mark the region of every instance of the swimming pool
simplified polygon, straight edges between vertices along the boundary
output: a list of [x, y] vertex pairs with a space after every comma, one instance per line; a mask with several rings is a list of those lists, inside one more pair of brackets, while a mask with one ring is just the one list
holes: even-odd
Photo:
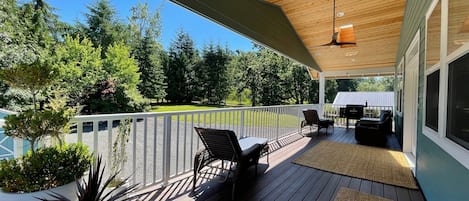
[[4, 123], [4, 117], [8, 115], [14, 113], [6, 110], [0, 109], [0, 155], [0, 160], [5, 159], [13, 158], [15, 154], [14, 153], [14, 143], [13, 139], [9, 137], [4, 134], [4, 130], [2, 127]]

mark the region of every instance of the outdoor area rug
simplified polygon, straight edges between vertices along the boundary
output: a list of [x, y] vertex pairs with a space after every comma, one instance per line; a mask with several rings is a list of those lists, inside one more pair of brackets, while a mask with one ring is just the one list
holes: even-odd
[[392, 201], [392, 200], [385, 198], [360, 192], [352, 189], [341, 187], [334, 200], [335, 201]]
[[418, 189], [416, 182], [412, 175], [411, 170], [403, 153], [386, 149], [352, 144], [347, 144], [328, 141], [323, 141], [304, 153], [293, 161], [293, 163], [322, 170], [340, 174], [369, 180], [413, 189]]

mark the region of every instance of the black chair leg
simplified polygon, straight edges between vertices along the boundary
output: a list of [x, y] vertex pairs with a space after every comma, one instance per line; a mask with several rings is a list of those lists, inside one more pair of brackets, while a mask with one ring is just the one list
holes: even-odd
[[193, 178], [193, 184], [192, 193], [196, 192], [195, 191], [197, 178], [197, 170], [194, 169]]

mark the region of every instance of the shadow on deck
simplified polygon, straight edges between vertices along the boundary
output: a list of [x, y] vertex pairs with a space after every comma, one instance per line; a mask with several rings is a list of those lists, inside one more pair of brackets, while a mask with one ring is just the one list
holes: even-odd
[[[354, 133], [354, 129], [336, 128], [332, 135], [330, 130], [327, 136], [323, 131], [319, 135], [314, 132], [313, 137], [303, 137], [299, 135], [293, 135], [270, 144], [271, 152], [269, 158], [269, 165], [265, 157], [261, 158], [258, 168], [258, 172], [256, 178], [253, 166], [249, 168], [241, 178], [237, 187], [237, 192], [236, 196], [237, 200], [303, 200], [332, 201], [340, 187], [346, 187], [367, 193], [391, 199], [397, 201], [423, 201], [425, 199], [420, 190], [413, 190], [381, 183], [332, 173], [312, 168], [302, 166], [292, 163], [293, 160], [320, 142], [324, 140], [355, 144]], [[198, 179], [197, 183], [195, 193], [191, 195], [192, 185], [192, 174], [188, 174], [173, 180], [166, 187], [156, 186], [151, 186], [137, 192], [132, 200], [231, 200], [231, 180], [224, 183], [217, 182], [212, 179]], [[401, 149], [394, 135], [388, 136], [387, 148], [395, 150]]]

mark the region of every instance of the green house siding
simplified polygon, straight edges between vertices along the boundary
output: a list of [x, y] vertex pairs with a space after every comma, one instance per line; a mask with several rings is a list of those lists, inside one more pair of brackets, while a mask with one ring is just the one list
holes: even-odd
[[[425, 27], [426, 21], [425, 16], [432, 1], [430, 0], [408, 0], [407, 2], [404, 20], [401, 32], [401, 37], [396, 60], [396, 64], [402, 59], [406, 51], [417, 31], [420, 30], [420, 42], [418, 99], [417, 143], [416, 164], [416, 177], [427, 200], [431, 201], [452, 200], [456, 201], [463, 200], [469, 200], [469, 170], [462, 165], [450, 155], [431, 140], [422, 134], [423, 114], [423, 105], [424, 97], [423, 97], [425, 73]], [[400, 142], [402, 143], [404, 116], [396, 115], [395, 130]]]
[[418, 140], [418, 145], [417, 149], [418, 153], [417, 162], [417, 177], [425, 196], [428, 201], [458, 201], [469, 200], [469, 171], [427, 137], [423, 135], [419, 135]]
[[395, 127], [395, 134], [397, 138], [399, 143], [401, 146], [402, 148], [403, 142], [403, 117], [401, 115], [397, 114], [396, 114], [394, 119]]
[[[425, 35], [425, 15], [432, 0], [407, 0], [406, 5], [405, 12], [400, 35], [400, 39], [397, 53], [396, 58], [396, 65], [400, 62], [404, 56], [406, 51], [413, 39], [418, 30], [421, 30], [420, 35], [421, 36], [419, 62], [420, 60], [419, 69], [419, 85], [418, 90], [419, 94], [418, 99], [418, 112], [419, 110], [418, 117], [419, 117], [418, 124], [421, 125], [421, 114], [423, 102], [422, 101], [424, 67]], [[399, 142], [402, 147], [403, 143], [403, 123], [404, 121], [403, 116], [397, 114], [395, 118], [395, 132]], [[418, 128], [422, 128], [419, 125]], [[421, 131], [417, 132], [421, 134]]]

